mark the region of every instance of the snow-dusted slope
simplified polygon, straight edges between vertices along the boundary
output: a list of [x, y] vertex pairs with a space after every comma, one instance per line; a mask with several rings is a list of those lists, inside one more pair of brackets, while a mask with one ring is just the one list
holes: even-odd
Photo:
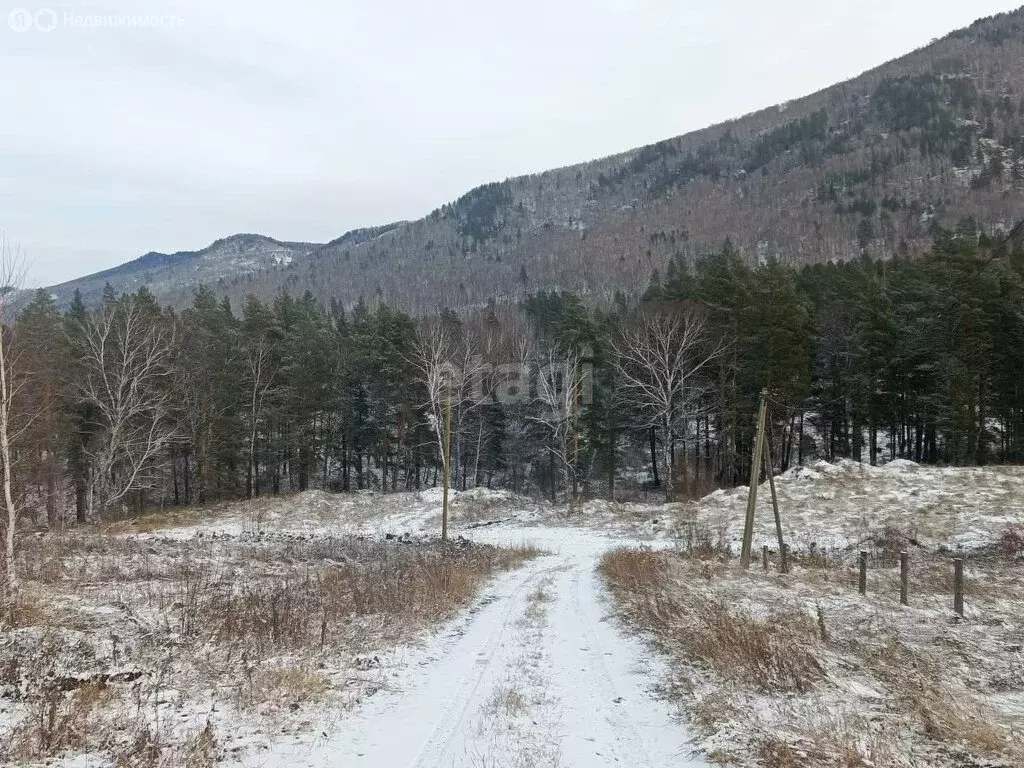
[[[820, 462], [790, 470], [776, 479], [784, 534], [796, 546], [845, 547], [890, 524], [927, 546], [972, 547], [992, 542], [1009, 526], [1024, 524], [1024, 467], [929, 467], [901, 459], [879, 467], [844, 460], [835, 464]], [[568, 517], [565, 507], [482, 487], [452, 494], [451, 527], [455, 535], [473, 535], [481, 526], [520, 533], [526, 539], [550, 526], [576, 528], [597, 535], [623, 537], [642, 541], [684, 539], [691, 521], [728, 541], [740, 541], [749, 489], [744, 486], [713, 492], [699, 501], [675, 504], [620, 503], [599, 499], [583, 502], [576, 513]], [[262, 530], [311, 534], [434, 535], [440, 531], [441, 489], [433, 488], [413, 493], [383, 494], [367, 491], [342, 495], [312, 490], [292, 497], [264, 498], [250, 503], [226, 505], [223, 512], [197, 520], [184, 520], [173, 535], [190, 536], [198, 532], [242, 533]], [[763, 482], [758, 494], [755, 538], [758, 544], [774, 542], [775, 532], [769, 487]]]
[[165, 298], [173, 291], [189, 292], [202, 284], [215, 288], [221, 280], [229, 280], [299, 264], [321, 245], [313, 243], [284, 242], [260, 235], [240, 234], [218, 240], [202, 250], [168, 254], [152, 252], [117, 267], [54, 286], [50, 290], [60, 305], [65, 306], [71, 301], [75, 291], [79, 291], [88, 306], [100, 302], [104, 288], [108, 283], [117, 293], [134, 292], [145, 286], [160, 298]]
[[[833, 465], [821, 461], [809, 466], [795, 468], [776, 479], [784, 531], [795, 545], [815, 543], [820, 546], [843, 548], [888, 525], [897, 528], [926, 546], [971, 547], [985, 544], [998, 537], [1007, 526], [1024, 524], [1024, 469], [1017, 467], [929, 467], [900, 459], [878, 467], [844, 460]], [[695, 510], [698, 522], [736, 542], [741, 536], [748, 491], [746, 487], [716, 491], [700, 501]], [[756, 535], [759, 544], [774, 542], [775, 534], [769, 487], [763, 483], [758, 494]]]

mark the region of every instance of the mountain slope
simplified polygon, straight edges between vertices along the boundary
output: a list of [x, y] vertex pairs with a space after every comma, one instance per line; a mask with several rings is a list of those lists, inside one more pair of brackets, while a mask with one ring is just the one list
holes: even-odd
[[[920, 253], [928, 248], [933, 225], [994, 232], [1009, 227], [1020, 211], [1024, 174], [1024, 13], [1023, 9], [982, 21], [857, 78], [793, 102], [609, 158], [480, 187], [420, 220], [369, 230], [309, 250], [285, 266], [277, 261], [234, 273], [220, 262], [216, 290], [237, 299], [250, 292], [268, 298], [281, 291], [310, 291], [323, 301], [385, 300], [413, 310], [481, 304], [492, 298], [511, 299], [542, 288], [571, 289], [600, 300], [640, 290], [673, 256], [691, 263], [729, 238], [748, 260], [796, 264]], [[188, 258], [165, 265], [151, 287], [174, 304], [188, 301], [199, 273], [184, 273]], [[79, 280], [54, 289], [62, 298]], [[134, 280], [144, 280], [145, 270], [133, 269]], [[94, 286], [101, 276], [83, 279]]]
[[308, 243], [281, 242], [265, 236], [250, 234], [240, 234], [218, 240], [200, 251], [167, 254], [151, 252], [125, 264], [50, 288], [62, 304], [69, 302], [75, 290], [79, 290], [87, 304], [95, 304], [101, 300], [104, 288], [108, 283], [117, 292], [134, 292], [144, 285], [162, 298], [171, 293], [203, 284], [220, 286], [224, 280], [236, 281], [243, 276], [258, 274], [269, 275], [274, 271], [291, 265], [307, 257], [319, 245]]

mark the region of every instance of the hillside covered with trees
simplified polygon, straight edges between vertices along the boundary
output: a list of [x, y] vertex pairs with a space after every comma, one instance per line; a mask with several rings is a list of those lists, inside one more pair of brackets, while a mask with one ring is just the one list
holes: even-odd
[[299, 296], [308, 291], [325, 306], [335, 301], [350, 310], [361, 298], [370, 308], [381, 302], [414, 313], [485, 306], [490, 299], [508, 305], [540, 291], [573, 291], [589, 304], [611, 305], [617, 291], [634, 298], [643, 292], [653, 272], [663, 274], [669, 263], [692, 268], [729, 238], [740, 261], [749, 266], [773, 263], [795, 266], [857, 260], [918, 256], [928, 252], [937, 227], [952, 229], [968, 218], [988, 237], [1010, 230], [1024, 186], [1024, 9], [977, 23], [856, 78], [807, 97], [722, 124], [605, 159], [481, 186], [419, 220], [352, 232], [326, 245], [285, 243], [252, 236], [229, 237], [200, 252], [167, 256], [155, 253], [112, 271], [52, 288], [59, 304], [66, 308], [78, 288], [90, 306], [99, 302], [106, 281], [121, 293], [148, 286], [161, 303], [187, 306], [199, 282], [228, 297], [239, 313], [248, 294], [271, 302], [283, 291]]

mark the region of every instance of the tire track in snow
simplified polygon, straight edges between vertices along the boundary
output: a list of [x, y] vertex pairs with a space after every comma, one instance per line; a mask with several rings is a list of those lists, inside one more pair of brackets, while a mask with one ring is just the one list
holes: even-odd
[[[525, 596], [536, 584], [560, 566], [554, 565], [536, 571], [520, 583], [509, 597], [503, 621], [492, 633], [483, 650], [477, 652], [477, 658], [471, 673], [464, 681], [456, 698], [448, 704], [445, 713], [423, 745], [412, 765], [416, 768], [439, 768], [444, 765], [457, 765], [453, 752], [458, 744], [466, 739], [471, 711], [481, 703], [481, 690], [489, 690], [482, 686], [483, 680], [495, 677], [504, 668], [495, 664], [495, 657], [505, 649], [503, 641], [509, 641], [509, 626], [525, 609]], [[442, 762], [450, 757], [451, 763]]]
[[[391, 688], [372, 696], [321, 739], [304, 739], [271, 745], [253, 764], [269, 768], [359, 768], [536, 768], [526, 760], [530, 751], [510, 748], [508, 737], [480, 738], [509, 725], [488, 701], [502, 684], [522, 673], [524, 650], [533, 642], [541, 653], [540, 677], [545, 685], [542, 710], [535, 713], [563, 768], [707, 768], [707, 762], [687, 758], [691, 750], [686, 727], [674, 718], [668, 704], [651, 697], [652, 674], [641, 663], [652, 662], [650, 649], [606, 619], [605, 590], [595, 569], [602, 552], [615, 544], [611, 540], [568, 529], [534, 528], [528, 530], [531, 543], [558, 554], [537, 559], [515, 572], [498, 576], [477, 605], [429, 642], [426, 650], [413, 650], [398, 670]], [[547, 578], [547, 619], [528, 642], [517, 622], [526, 612], [531, 591]], [[479, 535], [481, 541], [499, 544], [510, 532], [492, 531]], [[521, 543], [524, 529], [515, 529]]]
[[[630, 762], [634, 765], [641, 765], [653, 768], [653, 764], [645, 746], [626, 710], [618, 706], [623, 699], [606, 665], [606, 653], [593, 628], [600, 622], [605, 620], [603, 615], [595, 615], [593, 610], [588, 614], [581, 597], [583, 579], [598, 579], [592, 569], [584, 574], [580, 568], [573, 573], [573, 604], [591, 660], [590, 667], [593, 673], [598, 677], [605, 694], [605, 700], [616, 704], [617, 708], [609, 719], [610, 724], [618, 730], [617, 742], [628, 741], [630, 748]], [[594, 609], [599, 607], [596, 602], [591, 601], [588, 607]]]

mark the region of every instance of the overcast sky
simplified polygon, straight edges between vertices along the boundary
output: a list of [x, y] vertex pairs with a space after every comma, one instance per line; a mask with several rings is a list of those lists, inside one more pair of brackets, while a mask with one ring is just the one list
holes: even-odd
[[[290, 240], [327, 241], [353, 228], [418, 217], [480, 183], [599, 157], [692, 130], [825, 87], [915, 48], [985, 15], [1013, 9], [1017, 3], [992, 0], [616, 0], [360, 0], [291, 0], [274, 3], [243, 0], [0, 1], [0, 229], [29, 255], [33, 285], [59, 282], [123, 262], [149, 251], [194, 250], [230, 233], [255, 232]], [[87, 26], [86, 15], [163, 15], [153, 26]]]

